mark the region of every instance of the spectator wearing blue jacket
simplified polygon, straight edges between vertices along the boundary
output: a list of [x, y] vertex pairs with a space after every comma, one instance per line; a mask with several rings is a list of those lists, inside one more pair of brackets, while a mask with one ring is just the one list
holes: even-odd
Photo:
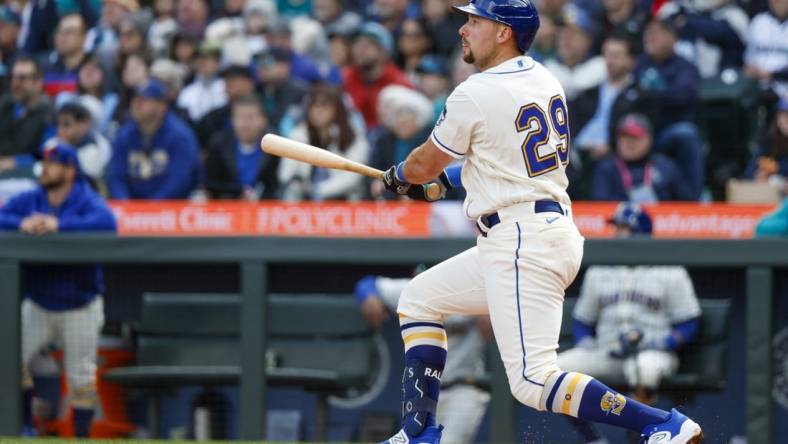
[[652, 133], [651, 125], [646, 117], [640, 114], [633, 113], [624, 116], [617, 126], [617, 135], [616, 154], [600, 160], [594, 172], [591, 196], [592, 200], [619, 201], [628, 201], [640, 204], [662, 201], [691, 200], [691, 192], [673, 161], [663, 155], [651, 153]]
[[[31, 426], [33, 386], [31, 376], [27, 370], [31, 361], [45, 345], [57, 341], [63, 346], [65, 370], [70, 392], [74, 431], [77, 437], [88, 436], [96, 402], [95, 377], [98, 340], [104, 317], [102, 295], [104, 288], [102, 269], [97, 265], [28, 265], [22, 268], [22, 287], [24, 299], [22, 305], [22, 344], [25, 426]], [[36, 189], [16, 195], [0, 208], [0, 229], [35, 235], [62, 232], [93, 231], [115, 231], [116, 223], [113, 214], [102, 198], [92, 190], [81, 172], [76, 149], [62, 143], [44, 151], [43, 169]]]
[[698, 129], [694, 121], [696, 108], [699, 102], [700, 76], [695, 66], [675, 53], [674, 48], [678, 38], [676, 25], [673, 21], [654, 19], [647, 25], [644, 36], [644, 53], [637, 62], [635, 70], [636, 78], [641, 89], [656, 99], [658, 119], [654, 123], [654, 148], [656, 152], [669, 155], [677, 164], [687, 183], [691, 192], [690, 196], [693, 201], [699, 199], [704, 184], [705, 164], [705, 157], [703, 145]]
[[136, 89], [131, 105], [131, 118], [119, 131], [114, 141], [107, 182], [111, 197], [118, 199], [186, 199], [199, 183], [201, 173], [197, 141], [191, 129], [181, 120], [168, 110], [165, 86], [158, 80], [153, 79]]

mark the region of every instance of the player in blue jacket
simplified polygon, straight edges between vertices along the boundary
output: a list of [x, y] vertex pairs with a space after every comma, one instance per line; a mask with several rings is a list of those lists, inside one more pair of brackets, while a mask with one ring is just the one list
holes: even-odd
[[[27, 265], [22, 269], [22, 286], [24, 299], [22, 303], [22, 347], [25, 426], [31, 426], [33, 385], [28, 366], [41, 348], [55, 341], [64, 349], [64, 362], [73, 410], [74, 431], [77, 436], [88, 436], [96, 402], [95, 374], [98, 339], [104, 318], [102, 294], [104, 290], [102, 269], [97, 265], [64, 266], [46, 265]], [[62, 232], [89, 231], [116, 231], [116, 222], [113, 214], [103, 199], [91, 189], [81, 172], [76, 150], [72, 147], [60, 144], [44, 151], [43, 169], [36, 189], [16, 195], [0, 208], [0, 229], [35, 235]]]

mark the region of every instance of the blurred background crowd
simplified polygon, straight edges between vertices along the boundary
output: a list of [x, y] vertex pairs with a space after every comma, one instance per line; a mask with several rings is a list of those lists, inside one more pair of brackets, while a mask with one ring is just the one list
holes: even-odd
[[[383, 169], [398, 162], [427, 138], [449, 92], [475, 71], [460, 59], [458, 30], [465, 18], [450, 9], [458, 0], [146, 0], [4, 0], [0, 14], [0, 200], [32, 184], [43, 148], [63, 142], [76, 147], [83, 172], [98, 191], [111, 199], [234, 199], [335, 200], [390, 199], [377, 181], [267, 156], [257, 148], [263, 133], [271, 132], [326, 148], [354, 160]], [[725, 185], [732, 177], [775, 183], [788, 173], [788, 0], [537, 0], [542, 25], [529, 55], [547, 66], [563, 84], [569, 104], [572, 145], [570, 193], [574, 199], [649, 202], [668, 200], [704, 201], [725, 199]]]

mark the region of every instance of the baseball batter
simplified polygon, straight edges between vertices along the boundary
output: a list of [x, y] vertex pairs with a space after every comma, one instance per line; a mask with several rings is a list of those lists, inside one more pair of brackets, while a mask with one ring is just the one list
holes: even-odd
[[[49, 343], [55, 342], [63, 347], [65, 371], [69, 387], [70, 403], [73, 408], [73, 420], [74, 434], [79, 437], [88, 436], [97, 399], [95, 382], [98, 340], [104, 320], [102, 293], [104, 284], [102, 270], [99, 265], [27, 265], [22, 270], [22, 288], [24, 295], [21, 312], [22, 334], [23, 383], [25, 402], [24, 411], [26, 428], [30, 429], [33, 389], [29, 366], [36, 354]], [[15, 196], [0, 208], [0, 230], [16, 230], [26, 234], [37, 235], [59, 232], [88, 231], [115, 231], [116, 223], [112, 212], [101, 197], [93, 191], [81, 171], [76, 150], [71, 146], [60, 144], [45, 150], [39, 188]]]
[[[626, 428], [641, 433], [647, 443], [701, 443], [701, 426], [677, 411], [665, 412], [627, 398], [589, 376], [575, 372], [564, 372], [558, 367], [556, 350], [560, 329], [564, 291], [574, 279], [581, 264], [583, 240], [572, 220], [565, 170], [570, 146], [565, 94], [559, 83], [542, 65], [525, 55], [540, 24], [537, 12], [530, 0], [472, 0], [467, 6], [455, 7], [468, 16], [460, 31], [464, 61], [474, 64], [481, 72], [468, 78], [452, 92], [430, 138], [398, 165], [390, 167], [383, 178], [386, 188], [398, 194], [424, 199], [424, 184], [433, 181], [448, 187], [463, 185], [467, 193], [464, 208], [467, 216], [477, 221], [481, 233], [476, 246], [416, 276], [403, 292], [398, 308], [406, 358], [403, 380], [403, 427], [388, 443], [440, 443], [442, 429], [434, 420], [447, 351], [447, 338], [442, 317], [452, 314], [489, 314], [513, 395], [518, 401], [530, 407]], [[453, 159], [464, 159], [459, 176], [456, 169], [443, 170]]]

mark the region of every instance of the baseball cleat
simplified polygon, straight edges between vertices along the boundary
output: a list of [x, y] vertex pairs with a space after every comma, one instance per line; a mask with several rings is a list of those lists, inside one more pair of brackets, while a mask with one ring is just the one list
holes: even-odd
[[660, 424], [650, 425], [645, 428], [642, 434], [644, 438], [642, 444], [698, 444], [704, 441], [704, 437], [701, 428], [698, 424], [674, 408], [671, 411], [671, 415], [667, 420]]
[[421, 434], [415, 437], [411, 437], [406, 434], [404, 430], [400, 430], [397, 434], [380, 444], [440, 444], [443, 426], [439, 425], [440, 426], [430, 426], [424, 429]]

